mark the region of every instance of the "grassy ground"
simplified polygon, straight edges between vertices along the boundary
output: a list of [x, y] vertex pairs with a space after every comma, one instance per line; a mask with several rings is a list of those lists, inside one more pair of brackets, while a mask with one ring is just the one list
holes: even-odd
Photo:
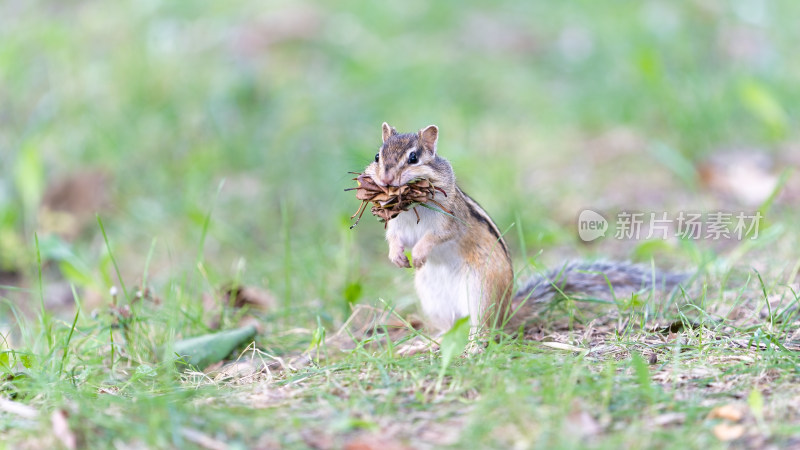
[[[0, 448], [50, 448], [55, 445], [106, 448], [170, 447], [233, 448], [305, 447], [398, 448], [405, 446], [600, 448], [800, 446], [800, 391], [797, 387], [798, 222], [798, 133], [800, 59], [793, 57], [800, 33], [797, 2], [493, 2], [382, 3], [267, 2], [184, 3], [11, 1], [0, 5]], [[392, 342], [401, 338], [396, 328], [365, 335], [353, 323], [337, 335], [356, 305], [397, 309], [404, 318], [415, 312], [412, 274], [388, 264], [381, 226], [366, 217], [355, 231], [348, 229], [357, 201], [341, 190], [352, 185], [348, 171], [361, 169], [373, 158], [383, 120], [406, 132], [435, 122], [441, 129], [439, 152], [451, 160], [463, 188], [483, 204], [506, 234], [520, 279], [573, 257], [628, 259], [696, 275], [686, 291], [665, 299], [642, 294], [603, 305], [569, 298], [543, 311], [523, 339], [506, 335], [473, 358], [396, 357]], [[603, 239], [587, 244], [578, 239], [575, 218], [586, 207], [613, 219], [619, 211], [763, 213], [758, 239], [687, 240]], [[258, 335], [236, 366], [186, 373], [157, 358], [176, 339], [257, 323]], [[232, 283], [253, 288], [244, 308], [225, 295]], [[314, 360], [302, 365], [292, 357], [309, 348]]]

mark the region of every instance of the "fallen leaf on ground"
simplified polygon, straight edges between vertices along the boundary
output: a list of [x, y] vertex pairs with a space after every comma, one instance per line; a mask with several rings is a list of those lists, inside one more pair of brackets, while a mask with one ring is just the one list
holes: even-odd
[[172, 353], [163, 355], [165, 360], [171, 360], [180, 357], [188, 367], [197, 367], [201, 370], [227, 357], [231, 352], [245, 343], [252, 340], [256, 333], [256, 327], [248, 326], [242, 328], [193, 337], [175, 342], [172, 348]]
[[97, 212], [106, 208], [110, 202], [110, 176], [102, 171], [98, 170], [84, 170], [70, 174], [59, 179], [49, 185], [43, 197], [40, 215], [40, 223], [43, 231], [57, 233], [67, 240], [71, 240], [78, 236], [89, 224], [94, 223], [94, 217]]
[[742, 437], [745, 431], [745, 426], [738, 424], [721, 423], [714, 426], [712, 431], [717, 439], [724, 441], [731, 441]]
[[742, 405], [732, 404], [726, 404], [712, 409], [708, 416], [709, 419], [713, 419], [718, 418], [728, 420], [734, 422], [738, 422], [743, 419], [744, 413], [744, 408]]
[[263, 289], [247, 286], [236, 286], [232, 285], [225, 290], [225, 297], [227, 304], [237, 308], [241, 308], [247, 305], [263, 310], [275, 309], [276, 301], [273, 295], [269, 292]]

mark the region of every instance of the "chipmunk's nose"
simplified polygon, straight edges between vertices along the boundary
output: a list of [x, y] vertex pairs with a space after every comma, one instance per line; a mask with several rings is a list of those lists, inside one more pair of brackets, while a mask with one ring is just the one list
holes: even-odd
[[383, 185], [386, 186], [390, 186], [392, 183], [392, 178], [386, 175], [383, 175], [380, 180]]

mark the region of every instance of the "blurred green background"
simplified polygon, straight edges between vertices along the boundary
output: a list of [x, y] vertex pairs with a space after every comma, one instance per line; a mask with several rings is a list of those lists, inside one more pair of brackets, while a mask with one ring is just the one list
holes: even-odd
[[[782, 168], [800, 164], [796, 106], [800, 105], [799, 2], [787, 1], [474, 2], [293, 2], [7, 1], [0, 3], [0, 284], [8, 286], [0, 294], [21, 305], [37, 303], [34, 231], [44, 263], [45, 302], [55, 310], [72, 307], [69, 283], [75, 284], [88, 303], [101, 304], [117, 280], [95, 213], [99, 213], [123, 278], [130, 288], [147, 280], [166, 301], [196, 301], [231, 280], [266, 288], [276, 297], [290, 323], [312, 324], [318, 314], [329, 324], [345, 318], [349, 303], [385, 299], [394, 304], [413, 303], [411, 273], [389, 266], [381, 225], [367, 217], [351, 232], [349, 217], [357, 208], [348, 171], [359, 171], [374, 157], [383, 120], [406, 132], [434, 123], [440, 127], [439, 153], [451, 160], [464, 190], [477, 198], [508, 234], [518, 269], [539, 258], [548, 265], [576, 255], [631, 258], [638, 244], [610, 239], [583, 246], [573, 225], [580, 209], [662, 211], [722, 209], [753, 211], [766, 197], [750, 199], [714, 180], [731, 181], [726, 164], [737, 160], [768, 187]], [[798, 191], [791, 179], [777, 205], [791, 205]], [[671, 260], [677, 265], [693, 263], [680, 253]]]

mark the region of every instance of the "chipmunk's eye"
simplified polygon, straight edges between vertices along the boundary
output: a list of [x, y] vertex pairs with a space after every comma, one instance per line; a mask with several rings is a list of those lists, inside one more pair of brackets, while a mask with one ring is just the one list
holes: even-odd
[[375, 161], [376, 163], [379, 162], [379, 153], [376, 153], [375, 157]]
[[418, 162], [418, 158], [416, 152], [411, 152], [409, 155], [408, 159], [408, 163], [411, 164], [415, 164]]

